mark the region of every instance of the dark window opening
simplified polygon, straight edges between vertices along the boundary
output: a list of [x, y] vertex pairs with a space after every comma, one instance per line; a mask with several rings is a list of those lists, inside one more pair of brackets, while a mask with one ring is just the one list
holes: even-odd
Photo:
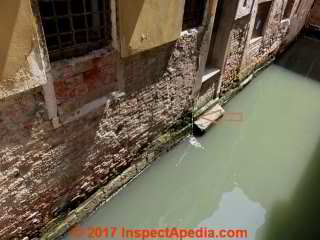
[[111, 12], [109, 0], [39, 0], [39, 6], [43, 28], [45, 33], [46, 41], [51, 61], [80, 56], [92, 51], [103, 47], [107, 45], [111, 42]]
[[197, 27], [201, 26], [203, 19], [206, 4], [206, 0], [186, 0], [185, 3], [184, 13], [183, 22], [183, 30], [187, 30], [188, 29]]
[[216, 57], [214, 53], [214, 48], [220, 43], [216, 41], [216, 37], [217, 37], [220, 24], [221, 20], [222, 10], [223, 12], [223, 6], [222, 1], [218, 1], [217, 5], [215, 18], [213, 27], [212, 32], [211, 42], [210, 45], [208, 57], [206, 65], [206, 69], [214, 68], [213, 67], [217, 65], [211, 61], [213, 60], [211, 59], [216, 58]]
[[267, 22], [268, 17], [271, 6], [272, 1], [267, 1], [269, 2], [260, 3], [258, 6], [258, 8], [254, 26], [252, 37], [253, 38], [261, 37], [263, 34], [264, 29]]
[[284, 19], [286, 19], [290, 17], [292, 12], [293, 7], [295, 2], [295, 0], [288, 0], [285, 10], [284, 15]]

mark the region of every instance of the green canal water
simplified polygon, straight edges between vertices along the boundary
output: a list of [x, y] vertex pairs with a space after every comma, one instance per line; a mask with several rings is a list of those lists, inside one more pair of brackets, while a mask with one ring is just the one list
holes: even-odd
[[[316, 40], [301, 39], [275, 63], [262, 72], [240, 93], [225, 107], [228, 118], [214, 126], [202, 137], [188, 139], [163, 156], [140, 176], [123, 190], [106, 205], [82, 223], [82, 227], [169, 228], [175, 227], [182, 228], [246, 228], [252, 233], [248, 239], [265, 240], [313, 240], [320, 239], [320, 45]], [[230, 117], [235, 113], [242, 113], [242, 122]], [[66, 239], [72, 239], [69, 234]]]

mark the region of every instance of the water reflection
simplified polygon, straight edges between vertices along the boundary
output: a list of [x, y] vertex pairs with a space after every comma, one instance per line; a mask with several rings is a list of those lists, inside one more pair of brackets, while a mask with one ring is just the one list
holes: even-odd
[[[219, 204], [219, 208], [214, 212], [212, 216], [206, 219], [199, 224], [199, 227], [215, 228], [216, 225], [221, 229], [240, 229], [247, 229], [250, 233], [250, 237], [246, 239], [254, 240], [256, 233], [257, 229], [263, 225], [265, 221], [265, 217], [266, 211], [260, 204], [249, 199], [245, 194], [239, 187], [235, 187], [232, 192], [223, 193], [221, 200]], [[243, 239], [245, 238], [233, 238], [236, 239]]]
[[315, 240], [320, 238], [320, 213], [318, 205], [320, 201], [320, 190], [317, 186], [320, 182], [320, 130], [319, 126], [320, 112], [320, 82], [310, 80], [279, 65], [272, 65], [262, 73], [251, 84], [226, 106], [226, 111], [243, 113], [244, 122], [222, 122], [202, 137], [197, 139], [192, 138], [179, 145], [163, 157], [100, 210], [81, 225], [84, 226], [151, 228], [175, 227], [184, 228], [195, 228], [200, 225], [212, 228], [220, 228], [245, 227], [252, 231], [251, 240]]

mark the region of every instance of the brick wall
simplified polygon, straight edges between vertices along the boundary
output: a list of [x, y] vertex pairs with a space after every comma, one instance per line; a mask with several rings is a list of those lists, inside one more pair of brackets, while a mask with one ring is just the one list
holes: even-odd
[[[178, 40], [121, 60], [115, 51], [105, 49], [77, 59], [67, 60], [52, 64], [51, 74], [58, 107], [58, 115], [64, 124], [55, 130], [47, 117], [47, 111], [42, 89], [38, 88], [0, 101], [0, 210], [3, 214], [0, 218], [0, 239], [6, 239], [10, 237], [37, 236], [40, 229], [57, 216], [74, 208], [100, 187], [109, 182], [146, 155], [153, 155], [158, 145], [158, 137], [173, 125], [181, 117], [192, 110], [195, 100], [192, 94], [199, 77], [200, 50], [203, 38], [203, 32], [192, 31], [182, 36]], [[303, 17], [295, 16], [288, 30], [288, 23], [281, 20], [282, 0], [275, 0], [264, 37], [259, 40], [251, 43], [249, 34], [251, 15], [241, 16], [228, 26], [233, 26], [228, 43], [225, 66], [222, 70], [222, 81], [221, 96], [240, 85], [241, 80], [276, 53], [281, 43], [297, 35], [299, 27], [291, 27], [295, 22], [297, 26], [303, 25], [308, 8], [312, 0], [307, 0], [298, 12]], [[98, 99], [103, 99], [104, 102], [77, 118], [71, 118], [78, 110]], [[213, 87], [203, 94], [206, 102], [212, 99], [206, 97], [212, 95]], [[114, 94], [115, 91], [125, 92], [125, 96]]]
[[[289, 42], [293, 40], [298, 35], [305, 23], [306, 17], [310, 9], [313, 0], [308, 0], [303, 2], [293, 15], [290, 21], [283, 19], [283, 14], [285, 7], [285, 0], [273, 0], [263, 36], [255, 41], [251, 41], [250, 29], [250, 25], [254, 23], [253, 14], [243, 17], [234, 21], [233, 28], [230, 35], [228, 51], [222, 82], [221, 95], [223, 95], [227, 92], [238, 87], [241, 81], [250, 74], [257, 68], [277, 54], [281, 45], [287, 46]], [[297, 1], [295, 5], [299, 5]]]
[[[75, 207], [101, 186], [117, 176], [144, 155], [152, 152], [157, 137], [173, 124], [184, 112], [191, 111], [193, 103], [192, 92], [198, 67], [198, 35], [194, 33], [180, 38], [178, 41], [128, 59], [123, 60], [125, 85], [127, 90], [127, 96], [121, 99], [111, 98], [105, 104], [81, 118], [54, 130], [46, 117], [46, 111], [41, 89], [36, 89], [0, 102], [0, 210], [3, 214], [0, 218], [0, 239], [5, 239], [9, 237], [36, 236], [41, 228], [56, 216]], [[53, 71], [55, 78], [54, 83], [59, 105], [63, 113], [67, 112], [64, 104], [76, 102], [84, 103], [90, 101], [89, 92], [96, 98], [101, 92], [105, 94], [114, 88], [104, 84], [115, 82], [113, 53], [72, 66], [66, 65]], [[108, 74], [99, 75], [100, 71]]]
[[283, 38], [282, 25], [281, 23], [282, 19], [282, 14], [284, 10], [284, 0], [275, 0], [272, 4], [270, 10], [268, 18], [266, 22], [264, 33], [261, 39], [256, 40], [258, 41], [253, 41], [250, 39], [248, 39], [247, 51], [245, 53], [241, 68], [241, 76], [245, 77], [246, 76], [251, 73], [254, 69], [258, 67], [269, 59], [276, 54], [276, 52], [280, 46], [281, 42]]
[[72, 114], [84, 105], [98, 98], [106, 95], [118, 89], [118, 85], [116, 75], [116, 68], [117, 66], [116, 61], [117, 57], [115, 51], [101, 50], [91, 53], [90, 57], [83, 57], [76, 60], [66, 60], [53, 63], [51, 71], [58, 107], [59, 114], [62, 120], [63, 120], [73, 115]]
[[248, 16], [236, 21], [230, 35], [230, 41], [228, 49], [229, 49], [225, 64], [222, 86], [221, 87], [221, 95], [223, 95], [230, 90], [236, 88], [239, 84], [239, 74], [244, 51], [248, 33], [249, 23], [250, 18]]

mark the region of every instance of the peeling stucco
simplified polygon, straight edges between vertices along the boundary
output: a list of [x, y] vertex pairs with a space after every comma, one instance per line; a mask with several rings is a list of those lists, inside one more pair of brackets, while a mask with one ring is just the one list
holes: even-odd
[[33, 22], [31, 6], [29, 1], [21, 0], [14, 1], [8, 0], [2, 0], [0, 3], [0, 65], [0, 98], [3, 98], [36, 87], [45, 83], [46, 82], [43, 67], [42, 60], [40, 56], [40, 49], [36, 31]]

